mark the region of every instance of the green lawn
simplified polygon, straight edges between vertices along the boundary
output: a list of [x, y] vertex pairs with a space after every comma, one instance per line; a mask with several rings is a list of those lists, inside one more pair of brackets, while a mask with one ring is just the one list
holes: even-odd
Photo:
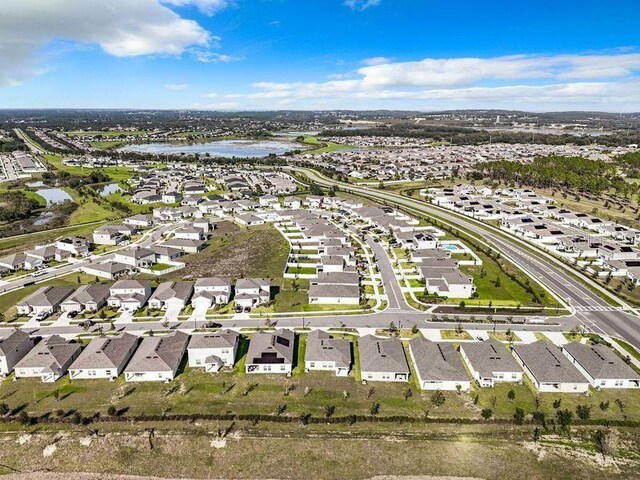
[[[82, 176], [88, 175], [92, 170], [92, 169], [79, 166], [68, 166], [63, 164], [61, 155], [53, 154], [45, 154], [43, 156], [46, 161], [55, 168], [62, 171], [65, 171], [73, 175]], [[132, 170], [126, 167], [105, 167], [100, 169], [101, 172], [108, 174], [113, 181], [125, 181], [132, 177]]]
[[90, 225], [79, 225], [66, 227], [58, 229], [32, 233], [27, 235], [14, 236], [0, 239], [0, 251], [3, 255], [18, 251], [22, 251], [26, 249], [32, 248], [36, 245], [40, 245], [51, 242], [58, 238], [77, 235], [80, 236], [90, 236], [93, 230], [100, 225], [97, 223]]
[[318, 154], [329, 153], [336, 150], [350, 148], [355, 148], [351, 145], [337, 144], [337, 143], [320, 140], [316, 137], [310, 136], [304, 137], [304, 143], [311, 145], [316, 147], [305, 152], [311, 154]]
[[110, 149], [114, 149], [126, 144], [124, 143], [127, 143], [122, 141], [116, 140], [112, 141], [92, 141], [88, 143], [94, 148], [109, 150]]
[[440, 333], [443, 340], [472, 340], [471, 335], [467, 332], [463, 330], [460, 334], [454, 330], [440, 330]]

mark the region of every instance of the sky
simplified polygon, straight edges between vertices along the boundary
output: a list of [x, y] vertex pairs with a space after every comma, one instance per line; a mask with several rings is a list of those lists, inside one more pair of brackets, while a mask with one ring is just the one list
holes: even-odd
[[529, 0], [525, 1], [433, 0], [0, 0], [0, 108], [122, 108], [145, 109], [275, 110], [394, 109], [426, 111], [480, 108], [540, 111], [593, 110], [616, 112], [640, 111], [640, 0]]

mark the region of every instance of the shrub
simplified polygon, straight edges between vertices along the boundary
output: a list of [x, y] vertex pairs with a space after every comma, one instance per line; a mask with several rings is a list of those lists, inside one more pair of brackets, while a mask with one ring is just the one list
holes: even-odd
[[328, 418], [332, 417], [335, 412], [335, 408], [336, 409], [334, 405], [328, 405], [324, 407], [324, 409], [325, 417]]
[[493, 410], [489, 408], [484, 408], [486, 409], [482, 409], [481, 414], [482, 418], [487, 419], [491, 418], [493, 414]]
[[373, 403], [372, 404], [370, 410], [371, 415], [377, 415], [379, 412], [380, 408], [380, 404], [376, 402], [375, 402]]
[[442, 391], [438, 389], [431, 395], [431, 403], [435, 405], [436, 406], [440, 406], [444, 404], [446, 400], [446, 398]]
[[516, 407], [514, 413], [513, 418], [514, 416], [514, 423], [518, 425], [522, 425], [524, 422], [525, 417], [525, 413], [523, 409], [519, 407]]
[[576, 412], [579, 419], [583, 420], [587, 420], [590, 418], [591, 406], [581, 404], [576, 406]]

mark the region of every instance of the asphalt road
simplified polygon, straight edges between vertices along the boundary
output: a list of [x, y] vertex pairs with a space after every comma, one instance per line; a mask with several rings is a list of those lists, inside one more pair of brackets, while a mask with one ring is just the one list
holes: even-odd
[[[309, 169], [296, 169], [303, 172], [317, 183], [325, 186], [338, 185], [342, 190], [361, 193], [379, 200], [409, 208], [436, 217], [477, 235], [480, 239], [491, 243], [511, 261], [521, 267], [576, 310], [572, 318], [594, 332], [622, 338], [640, 349], [640, 318], [612, 307], [604, 300], [566, 272], [564, 268], [551, 259], [532, 254], [517, 241], [509, 241], [498, 235], [488, 226], [478, 221], [461, 217], [446, 210], [409, 198], [388, 192], [357, 186], [346, 185], [323, 177]], [[565, 317], [566, 321], [570, 321], [570, 317]]]

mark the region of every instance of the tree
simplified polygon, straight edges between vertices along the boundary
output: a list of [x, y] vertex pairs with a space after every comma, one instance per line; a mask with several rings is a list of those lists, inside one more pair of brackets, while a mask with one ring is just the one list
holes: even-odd
[[326, 405], [324, 408], [325, 417], [328, 418], [330, 418], [335, 412], [336, 407], [333, 405]]
[[507, 394], [507, 397], [510, 402], [513, 402], [515, 399], [516, 395], [514, 390], [512, 389], [510, 389]]
[[491, 418], [493, 414], [493, 410], [489, 408], [486, 408], [481, 410], [481, 414], [482, 418], [487, 419]]
[[411, 388], [406, 389], [403, 396], [405, 401], [407, 401], [413, 394]]
[[558, 422], [563, 429], [567, 429], [571, 426], [573, 419], [573, 413], [567, 409], [566, 409], [556, 411], [556, 415]]
[[590, 418], [591, 406], [580, 404], [576, 406], [576, 413], [578, 417], [582, 420], [587, 420]]
[[446, 400], [446, 398], [442, 391], [438, 389], [434, 391], [434, 392], [431, 396], [430, 400], [432, 404], [436, 406], [440, 406], [444, 404]]
[[599, 429], [594, 434], [593, 438], [596, 449], [602, 454], [603, 460], [608, 456], [614, 456], [617, 450], [619, 435], [618, 431], [613, 429]]
[[380, 404], [376, 402], [373, 402], [370, 409], [370, 414], [372, 415], [376, 415], [379, 413], [380, 409]]
[[519, 407], [516, 407], [514, 413], [513, 417], [514, 419], [514, 423], [517, 425], [522, 425], [524, 422], [525, 417], [525, 413], [523, 409]]

